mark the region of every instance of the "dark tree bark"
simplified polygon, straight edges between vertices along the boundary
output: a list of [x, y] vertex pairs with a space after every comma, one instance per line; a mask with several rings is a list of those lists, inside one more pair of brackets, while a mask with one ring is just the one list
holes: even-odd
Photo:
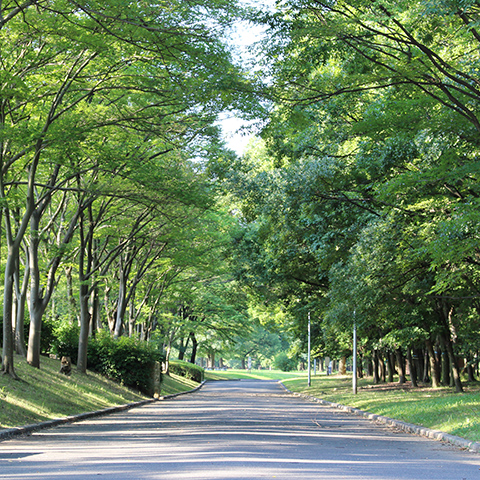
[[373, 354], [373, 380], [374, 384], [376, 384], [380, 383], [379, 368], [379, 362], [378, 351], [374, 349]]
[[387, 355], [387, 361], [388, 381], [389, 383], [393, 383], [394, 381], [395, 367], [395, 360], [393, 355], [392, 352], [388, 352]]
[[397, 364], [399, 376], [399, 384], [404, 384], [406, 380], [405, 371], [405, 366], [404, 357], [400, 348], [396, 350], [396, 354]]
[[411, 382], [413, 387], [418, 387], [417, 376], [416, 368], [413, 359], [411, 351], [411, 348], [407, 348], [407, 357], [409, 365]]
[[196, 360], [197, 351], [198, 347], [198, 342], [197, 340], [194, 332], [191, 332], [190, 334], [190, 338], [192, 342], [192, 350], [190, 359], [190, 363], [195, 364]]

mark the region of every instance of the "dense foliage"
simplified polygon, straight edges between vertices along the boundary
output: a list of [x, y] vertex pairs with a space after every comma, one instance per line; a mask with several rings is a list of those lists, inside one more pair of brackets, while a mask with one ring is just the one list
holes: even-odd
[[[69, 348], [80, 372], [86, 371], [89, 340], [103, 330], [122, 345], [124, 336], [148, 341], [168, 358], [173, 350], [193, 364], [201, 353], [213, 367], [216, 357], [253, 360], [264, 367], [276, 362], [290, 369], [303, 359], [309, 311], [316, 357], [343, 358], [351, 356], [353, 324], [357, 326], [363, 366], [378, 379], [392, 379], [395, 371], [403, 383], [408, 370], [412, 382], [451, 383], [460, 391], [462, 369], [472, 380], [480, 348], [480, 246], [479, 242], [480, 54], [480, 9], [477, 2], [454, 0], [395, 2], [389, 0], [359, 1], [285, 0], [263, 13], [223, 0], [136, 2], [126, 0], [83, 2], [56, 0], [45, 2], [0, 2], [0, 190], [3, 291], [3, 371], [14, 377], [13, 350], [25, 355], [32, 366], [40, 367], [40, 354], [50, 345], [59, 353]], [[262, 114], [260, 137], [240, 159], [226, 148], [219, 135], [218, 117], [226, 111], [241, 111], [249, 120]], [[261, 24], [266, 36], [258, 47], [258, 65], [242, 69], [225, 46], [229, 26], [242, 19]]]
[[[76, 2], [63, 0], [18, 3], [0, 1], [0, 190], [3, 297], [3, 372], [15, 376], [13, 351], [25, 355], [29, 364], [40, 367], [40, 353], [70, 353], [81, 373], [86, 371], [89, 338], [97, 331], [107, 331], [115, 338], [126, 336], [148, 340], [167, 352], [173, 342], [202, 332], [184, 328], [185, 310], [201, 324], [222, 326], [232, 282], [221, 265], [232, 221], [226, 208], [217, 205], [216, 194], [205, 168], [207, 160], [233, 155], [224, 146], [217, 123], [219, 113], [251, 103], [251, 95], [237, 95], [249, 84], [241, 69], [235, 66], [223, 40], [226, 30], [241, 12], [234, 2], [220, 0], [137, 2], [128, 0]], [[47, 337], [44, 326], [56, 325], [55, 341]], [[117, 359], [107, 373], [115, 377], [120, 367]], [[215, 290], [215, 306], [204, 300]]]
[[392, 377], [394, 368], [405, 380], [405, 357], [409, 360], [412, 381], [452, 382], [461, 391], [460, 370], [465, 367], [471, 379], [479, 347], [479, 206], [480, 89], [479, 8], [477, 2], [451, 1], [348, 1], [288, 0], [278, 3], [276, 12], [264, 16], [268, 30], [262, 54], [268, 79], [264, 92], [271, 106], [262, 135], [264, 144], [255, 145], [241, 161], [223, 173], [226, 185], [235, 192], [245, 227], [238, 237], [237, 276], [264, 301], [282, 305], [292, 318], [291, 328], [305, 340], [307, 311], [313, 312], [316, 355], [339, 357], [351, 355], [353, 322], [358, 328], [362, 356], [369, 357], [376, 378]]

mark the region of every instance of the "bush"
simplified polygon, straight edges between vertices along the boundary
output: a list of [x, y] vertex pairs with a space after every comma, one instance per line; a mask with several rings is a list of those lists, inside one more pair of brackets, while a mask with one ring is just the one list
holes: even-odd
[[296, 364], [294, 360], [289, 358], [287, 354], [284, 352], [279, 352], [275, 357], [273, 362], [274, 368], [281, 370], [286, 372], [294, 370], [296, 366]]
[[137, 389], [145, 393], [150, 393], [152, 389], [152, 372], [154, 371], [156, 362], [160, 362], [164, 360], [163, 354], [152, 344], [134, 338], [126, 337], [121, 337], [117, 339], [113, 339], [107, 331], [90, 340], [88, 351], [87, 360], [89, 368], [117, 381], [126, 386]]
[[[52, 328], [53, 337], [51, 341], [50, 353], [57, 355], [58, 357], [67, 356], [71, 358], [73, 364], [77, 363], [80, 328], [77, 323], [61, 322]], [[53, 323], [53, 322], [47, 323], [50, 327]], [[43, 330], [42, 332], [42, 338], [43, 336]], [[41, 348], [46, 348], [45, 346]]]
[[169, 372], [183, 377], [190, 380], [196, 381], [197, 383], [201, 383], [204, 379], [204, 369], [194, 364], [184, 361], [176, 360], [169, 362]]

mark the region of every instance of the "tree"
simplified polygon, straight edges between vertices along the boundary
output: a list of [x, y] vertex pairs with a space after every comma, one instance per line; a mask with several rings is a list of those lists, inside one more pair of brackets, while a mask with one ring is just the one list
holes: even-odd
[[[40, 292], [35, 231], [54, 195], [66, 188], [69, 178], [81, 177], [91, 169], [140, 178], [140, 170], [147, 169], [155, 158], [176, 150], [188, 154], [217, 132], [212, 127], [217, 113], [233, 100], [226, 85], [241, 84], [239, 70], [234, 68], [220, 40], [221, 31], [235, 13], [235, 6], [221, 1], [190, 5], [183, 2], [155, 4], [121, 1], [108, 5], [103, 2], [75, 3], [60, 0], [52, 3], [27, 2], [22, 5], [3, 4], [2, 27], [8, 21], [9, 28], [2, 29], [2, 90], [0, 118], [2, 132], [0, 190], [6, 227], [7, 251], [4, 294], [4, 371], [14, 376], [12, 331], [11, 326], [13, 285], [19, 266], [20, 247], [31, 222], [33, 262], [32, 292]], [[32, 311], [38, 319], [49, 300], [51, 290], [46, 296], [35, 295]], [[134, 137], [126, 144], [134, 150], [126, 151], [117, 140], [128, 133]], [[39, 321], [32, 322], [32, 342], [38, 345]], [[144, 162], [137, 169], [131, 169], [136, 161]], [[77, 226], [73, 215], [70, 232]], [[188, 19], [194, 27], [189, 29], [184, 22]], [[118, 165], [118, 158], [126, 153], [126, 157]], [[38, 198], [39, 187], [43, 188], [42, 198]]]

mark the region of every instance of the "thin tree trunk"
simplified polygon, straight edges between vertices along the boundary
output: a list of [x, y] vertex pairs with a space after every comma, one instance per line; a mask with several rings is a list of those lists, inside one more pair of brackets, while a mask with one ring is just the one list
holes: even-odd
[[15, 351], [19, 354], [25, 357], [27, 356], [27, 352], [24, 328], [25, 330], [25, 323], [26, 299], [28, 284], [29, 283], [30, 269], [28, 255], [28, 248], [26, 251], [26, 258], [24, 275], [22, 285], [20, 285], [20, 277], [19, 264], [17, 264], [16, 270], [14, 278], [14, 283], [16, 303], [15, 328]]
[[379, 370], [379, 364], [378, 351], [374, 349], [373, 354], [373, 383], [376, 384], [380, 383]]
[[[80, 328], [77, 361], [77, 372], [85, 374], [87, 369], [87, 360], [88, 344], [90, 325], [90, 315], [88, 306], [89, 296], [89, 288], [85, 276], [89, 255], [86, 251], [89, 247], [90, 243], [86, 241], [84, 223], [84, 216], [82, 212], [79, 219], [79, 227], [80, 247], [78, 259], [79, 271], [79, 294], [80, 316]], [[85, 257], [85, 253], [87, 253], [87, 260]]]

